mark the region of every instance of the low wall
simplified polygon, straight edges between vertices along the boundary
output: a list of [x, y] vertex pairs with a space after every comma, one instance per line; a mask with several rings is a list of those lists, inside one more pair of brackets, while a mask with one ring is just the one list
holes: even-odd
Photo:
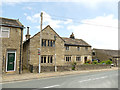
[[[54, 66], [41, 66], [41, 72], [54, 72], [55, 70]], [[38, 73], [39, 71], [39, 66], [32, 66], [31, 64], [30, 68], [30, 72], [33, 73]]]
[[71, 71], [72, 69], [72, 65], [69, 65], [65, 66], [57, 66], [57, 70], [61, 72], [64, 71]]
[[104, 69], [112, 67], [109, 65], [104, 65], [100, 64], [102, 65], [77, 65], [75, 66], [75, 70], [89, 70], [100, 69]]
[[[78, 70], [89, 70], [102, 69], [110, 68], [112, 66], [108, 65], [76, 65], [75, 68], [76, 72]], [[74, 67], [72, 65], [68, 65], [66, 66], [57, 66], [57, 71], [61, 72], [64, 71], [72, 71], [72, 67]], [[41, 66], [41, 72], [54, 72], [55, 71], [55, 67], [53, 66]], [[31, 64], [29, 69], [31, 73], [38, 73], [39, 69], [39, 67], [37, 66], [33, 66]]]

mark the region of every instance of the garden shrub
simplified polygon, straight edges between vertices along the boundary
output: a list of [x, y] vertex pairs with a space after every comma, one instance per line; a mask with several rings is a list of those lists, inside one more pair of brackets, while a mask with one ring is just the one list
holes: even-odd
[[91, 63], [94, 64], [98, 64], [98, 62], [99, 61], [95, 60]]
[[75, 65], [78, 63], [74, 62], [72, 64], [72, 70], [75, 70]]
[[107, 60], [106, 63], [107, 64], [112, 64], [112, 61], [111, 60]]
[[89, 60], [87, 60], [86, 63], [91, 64], [91, 61]]
[[103, 64], [107, 63], [104, 61], [99, 62], [102, 64]]

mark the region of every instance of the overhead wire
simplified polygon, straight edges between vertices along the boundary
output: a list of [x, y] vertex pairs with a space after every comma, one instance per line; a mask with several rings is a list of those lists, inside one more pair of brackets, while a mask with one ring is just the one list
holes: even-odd
[[[59, 20], [64, 21], [71, 20], [75, 23], [84, 24], [97, 26], [106, 27], [118, 29], [118, 27], [110, 26], [106, 25], [96, 24], [96, 22], [85, 22], [77, 21], [80, 19], [67, 17], [60, 16], [53, 15], [51, 15], [55, 17], [49, 17], [54, 20]], [[45, 16], [43, 16], [46, 18], [49, 18]]]

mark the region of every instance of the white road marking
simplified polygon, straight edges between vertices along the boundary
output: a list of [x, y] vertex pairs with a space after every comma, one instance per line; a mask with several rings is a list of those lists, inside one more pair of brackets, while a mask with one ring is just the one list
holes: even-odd
[[93, 79], [90, 79], [79, 81], [80, 83], [83, 82], [89, 81], [92, 80], [96, 80], [106, 78], [108, 77], [106, 76], [102, 77], [96, 78]]
[[43, 87], [44, 88], [51, 88], [56, 87], [61, 85], [55, 85], [51, 86]]

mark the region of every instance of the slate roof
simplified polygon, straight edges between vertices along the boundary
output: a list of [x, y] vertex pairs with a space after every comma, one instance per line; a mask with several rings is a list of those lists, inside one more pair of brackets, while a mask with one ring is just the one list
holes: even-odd
[[88, 43], [81, 39], [76, 39], [61, 37], [64, 39], [65, 43], [65, 45], [74, 46], [83, 46], [90, 47], [92, 46], [88, 44]]
[[119, 53], [120, 55], [120, 51], [119, 50], [115, 50], [105, 49], [92, 49], [98, 52], [105, 53], [103, 54], [109, 55], [115, 57], [120, 56]]
[[20, 27], [23, 28], [24, 27], [20, 22], [20, 21], [15, 19], [11, 19], [0, 17], [0, 25], [5, 26]]

